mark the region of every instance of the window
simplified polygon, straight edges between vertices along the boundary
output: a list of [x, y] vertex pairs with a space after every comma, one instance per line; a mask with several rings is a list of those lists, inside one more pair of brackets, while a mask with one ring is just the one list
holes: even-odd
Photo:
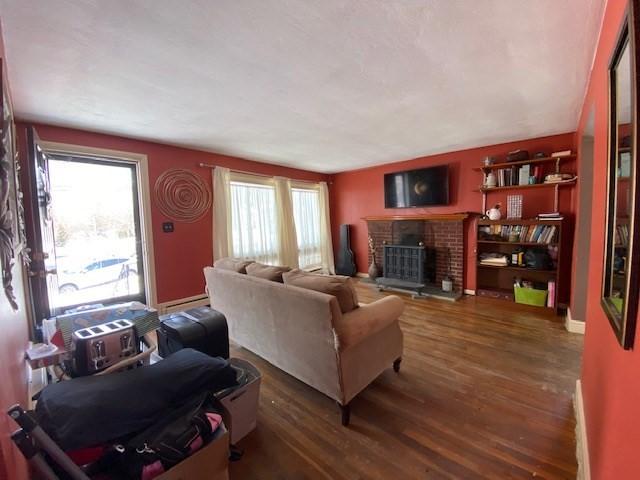
[[231, 206], [232, 252], [234, 257], [245, 258], [250, 258], [265, 264], [278, 264], [278, 256], [277, 226], [275, 189], [272, 185], [232, 181], [230, 185]]
[[295, 225], [299, 255], [299, 264], [300, 268], [305, 268], [321, 266], [322, 262], [321, 253], [320, 195], [318, 189], [300, 188], [292, 188], [292, 199]]
[[327, 183], [294, 182], [284, 177], [261, 177], [241, 172], [233, 172], [223, 167], [216, 167], [213, 176], [214, 187], [217, 192], [217, 199], [214, 203], [214, 223], [216, 232], [214, 236], [214, 258], [233, 257], [253, 259], [262, 263], [274, 265], [278, 264], [307, 269], [319, 268], [329, 273], [335, 273], [329, 221], [329, 197]]
[[[49, 305], [54, 307], [53, 313], [81, 304], [98, 302], [105, 304], [134, 300], [146, 303], [144, 271], [142, 260], [142, 235], [138, 193], [137, 168], [135, 164], [114, 159], [54, 153], [49, 156], [49, 178], [52, 198], [51, 211], [54, 232], [58, 290], [49, 292]], [[88, 180], [100, 178], [100, 182]]]

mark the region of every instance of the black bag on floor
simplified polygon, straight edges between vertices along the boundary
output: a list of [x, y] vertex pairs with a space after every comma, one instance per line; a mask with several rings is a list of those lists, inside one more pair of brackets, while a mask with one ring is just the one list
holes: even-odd
[[218, 413], [211, 403], [211, 394], [205, 394], [193, 398], [184, 405], [170, 412], [158, 422], [124, 443], [114, 446], [113, 450], [107, 454], [109, 463], [116, 466], [117, 478], [123, 478], [135, 480], [143, 478], [143, 473], [148, 467], [157, 472], [159, 465], [161, 471], [165, 471], [187, 458], [208, 443], [214, 437], [215, 431], [207, 417], [207, 413]]
[[42, 391], [36, 407], [36, 415], [41, 426], [58, 444], [65, 451], [110, 443], [148, 428], [166, 416], [167, 411], [183, 405], [189, 399], [202, 393], [216, 391], [236, 384], [235, 372], [226, 360], [212, 357], [191, 349], [183, 349], [155, 364], [109, 375], [82, 377], [49, 385]]

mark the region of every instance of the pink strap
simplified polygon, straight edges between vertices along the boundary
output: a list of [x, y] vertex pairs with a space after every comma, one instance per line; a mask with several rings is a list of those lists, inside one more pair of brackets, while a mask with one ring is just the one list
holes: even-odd
[[163, 473], [165, 471], [163, 466], [160, 460], [157, 460], [156, 462], [146, 465], [143, 467], [141, 475], [141, 480], [151, 480]]

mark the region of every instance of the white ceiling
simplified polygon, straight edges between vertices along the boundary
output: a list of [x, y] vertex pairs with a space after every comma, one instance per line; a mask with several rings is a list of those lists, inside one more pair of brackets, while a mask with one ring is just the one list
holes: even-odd
[[181, 145], [322, 172], [335, 172], [448, 151], [576, 130], [605, 0], [397, 0], [0, 0], [0, 11], [15, 111], [23, 119]]

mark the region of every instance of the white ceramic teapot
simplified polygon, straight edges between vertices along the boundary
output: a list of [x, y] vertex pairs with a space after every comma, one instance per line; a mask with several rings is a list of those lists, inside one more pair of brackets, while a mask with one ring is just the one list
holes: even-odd
[[494, 207], [486, 211], [486, 216], [491, 220], [500, 220], [502, 216], [500, 209], [501, 204], [496, 204]]

